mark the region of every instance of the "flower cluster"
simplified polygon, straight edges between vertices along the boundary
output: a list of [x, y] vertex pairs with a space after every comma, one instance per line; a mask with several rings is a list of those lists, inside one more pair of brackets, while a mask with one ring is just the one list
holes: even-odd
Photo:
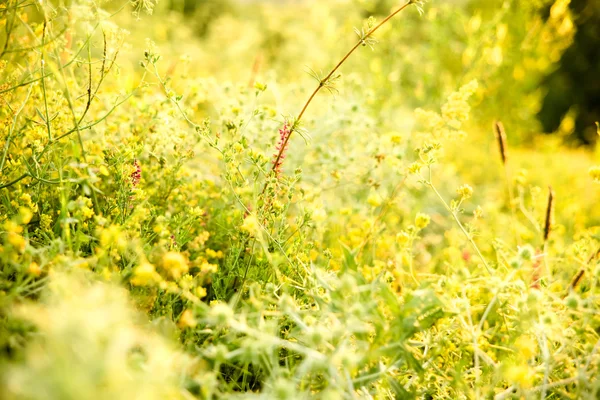
[[130, 175], [131, 183], [134, 188], [138, 185], [141, 179], [141, 167], [139, 161], [136, 159], [133, 164], [133, 170]]
[[289, 124], [286, 122], [280, 130], [279, 128], [279, 138], [277, 142], [276, 147], [277, 152], [273, 156], [273, 162], [272, 160], [273, 168], [274, 173], [275, 171], [276, 176], [280, 176], [282, 171], [281, 170], [284, 160], [286, 156], [286, 152], [288, 145], [289, 137], [291, 134], [292, 130]]

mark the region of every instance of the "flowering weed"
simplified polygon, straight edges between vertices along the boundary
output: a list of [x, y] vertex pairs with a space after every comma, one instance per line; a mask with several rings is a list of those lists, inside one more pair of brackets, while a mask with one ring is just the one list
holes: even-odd
[[[598, 149], [576, 150], [563, 144], [569, 121], [554, 138], [536, 133], [540, 93], [533, 91], [572, 40], [574, 28], [567, 1], [501, 2], [473, 0], [458, 4], [350, 0], [288, 3], [112, 1], [37, 2], [10, 0], [0, 6], [0, 381], [7, 399], [82, 398], [226, 398], [423, 399], [598, 398], [600, 225]], [[318, 86], [312, 89], [301, 65], [333, 66], [324, 74], [307, 67]], [[176, 9], [190, 7], [194, 16], [211, 15], [196, 26]]]

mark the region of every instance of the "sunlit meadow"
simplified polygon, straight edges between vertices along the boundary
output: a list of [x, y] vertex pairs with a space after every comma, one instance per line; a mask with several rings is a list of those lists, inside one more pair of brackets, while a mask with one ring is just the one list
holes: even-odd
[[0, 399], [594, 399], [600, 397], [600, 145], [593, 145], [600, 128], [592, 125], [587, 147], [576, 147], [575, 106], [552, 135], [543, 134], [537, 118], [545, 93], [541, 86], [572, 42], [577, 30], [568, 0], [309, 0], [303, 1], [165, 0], [0, 0]]

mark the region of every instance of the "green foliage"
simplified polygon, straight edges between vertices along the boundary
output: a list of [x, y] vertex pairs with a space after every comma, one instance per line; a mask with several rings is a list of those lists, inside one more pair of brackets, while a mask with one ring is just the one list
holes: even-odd
[[[533, 88], [551, 71], [574, 35], [567, 1], [468, 1], [452, 4], [411, 1], [404, 6], [390, 1], [266, 2], [249, 4], [202, 2], [192, 11], [189, 2], [38, 2], [11, 0], [0, 6], [0, 378], [6, 398], [267, 398], [438, 398], [593, 398], [598, 396], [598, 280], [600, 210], [598, 152], [567, 149], [565, 135], [549, 138], [537, 133], [535, 118], [542, 96]], [[494, 119], [503, 119], [507, 132], [496, 136], [492, 128]], [[548, 6], [549, 19], [538, 16]]]

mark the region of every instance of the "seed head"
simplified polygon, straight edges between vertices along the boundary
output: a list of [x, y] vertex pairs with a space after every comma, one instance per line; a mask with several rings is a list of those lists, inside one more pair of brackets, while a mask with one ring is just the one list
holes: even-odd
[[133, 164], [134, 168], [133, 172], [130, 174], [130, 178], [132, 186], [135, 187], [138, 185], [141, 179], [141, 168], [140, 164], [137, 159], [136, 159]]
[[548, 239], [549, 235], [551, 231], [552, 223], [553, 209], [554, 201], [554, 197], [552, 188], [549, 186], [548, 202], [547, 205], [546, 216], [544, 228], [544, 241], [545, 243]]
[[505, 166], [507, 161], [507, 156], [506, 152], [507, 148], [506, 143], [506, 136], [505, 132], [504, 127], [501, 121], [496, 121], [494, 124], [494, 128], [499, 147], [502, 161]]
[[277, 152], [274, 154], [272, 164], [273, 162], [273, 170], [278, 178], [281, 174], [281, 169], [283, 162], [286, 156], [285, 152], [286, 152], [288, 144], [288, 139], [292, 131], [292, 130], [286, 121], [283, 126], [279, 131], [279, 139], [277, 143], [276, 148]]

